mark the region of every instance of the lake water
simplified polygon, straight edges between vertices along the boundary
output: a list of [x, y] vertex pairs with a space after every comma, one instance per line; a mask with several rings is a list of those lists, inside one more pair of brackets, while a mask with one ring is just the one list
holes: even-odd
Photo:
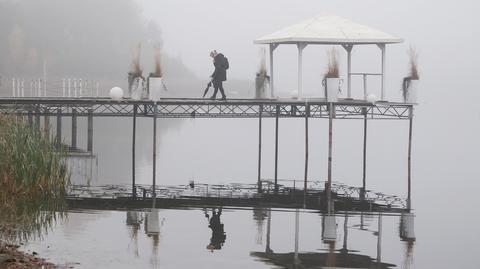
[[[151, 210], [141, 211], [73, 211], [41, 240], [28, 243], [24, 248], [28, 250], [35, 250], [60, 265], [72, 265], [76, 268], [273, 268], [320, 268], [324, 266], [358, 268], [411, 268], [412, 263], [416, 260], [414, 242], [400, 237], [400, 223], [401, 217], [397, 215], [355, 214], [340, 213], [335, 216], [336, 226], [328, 226], [325, 222], [325, 216], [313, 211], [275, 210], [252, 208], [223, 209], [219, 217], [222, 226], [220, 231], [210, 228], [206, 212], [212, 220], [212, 209], [160, 209], [153, 215]], [[328, 234], [324, 229], [332, 228], [337, 240], [323, 241]], [[413, 234], [410, 230], [408, 234], [411, 238]], [[299, 255], [295, 259], [295, 251]]]
[[[24, 249], [34, 250], [58, 264], [73, 263], [75, 268], [226, 268], [271, 268], [279, 265], [278, 260], [288, 263], [293, 260], [295, 248], [295, 212], [276, 210], [271, 213], [270, 247], [276, 255], [270, 255], [270, 262], [251, 253], [265, 251], [267, 239], [267, 220], [259, 221], [253, 216], [269, 214], [255, 209], [230, 209], [224, 208], [221, 218], [226, 236], [223, 248], [212, 251], [207, 249], [212, 233], [202, 209], [162, 209], [158, 212], [160, 227], [159, 237], [145, 235], [144, 221], [137, 226], [127, 225], [127, 211], [85, 211], [69, 212], [67, 219], [58, 223], [43, 239], [30, 242]], [[435, 109], [435, 104], [417, 108], [414, 124], [413, 181], [413, 201], [415, 243], [408, 243], [400, 239], [400, 216], [382, 216], [381, 261], [402, 268], [472, 268], [479, 238], [477, 215], [472, 213], [472, 206], [478, 205], [475, 188], [468, 188], [478, 173], [472, 160], [473, 149], [478, 148], [474, 135], [465, 131], [444, 133], [439, 131], [445, 121], [434, 117], [428, 107]], [[159, 120], [157, 184], [174, 185], [187, 184], [189, 180], [205, 183], [255, 183], [257, 170], [257, 120], [192, 119], [188, 120]], [[131, 184], [131, 119], [95, 119], [94, 132], [95, 160], [77, 162], [79, 174], [74, 176], [75, 183], [85, 183], [89, 180], [92, 185], [113, 184]], [[407, 121], [371, 121], [369, 125], [367, 185], [368, 189], [406, 197], [406, 179]], [[334, 180], [353, 186], [361, 186], [362, 122], [335, 120], [334, 125]], [[303, 179], [303, 120], [280, 120], [279, 177], [283, 179]], [[322, 240], [322, 216], [318, 212], [302, 211], [299, 215], [298, 257], [304, 260], [304, 269], [322, 265], [307, 261], [327, 259], [333, 248]], [[357, 214], [350, 214], [347, 224], [348, 238], [346, 246], [352, 253], [369, 257], [376, 263], [377, 247], [378, 215], [366, 212], [364, 218], [367, 232], [358, 228], [362, 218]], [[325, 120], [317, 119], [310, 122], [310, 157], [309, 180], [326, 180], [327, 124]], [[151, 119], [140, 119], [138, 123], [137, 144], [137, 183], [151, 184], [152, 157]], [[262, 178], [273, 178], [273, 154], [274, 120], [264, 119]], [[344, 214], [336, 212], [337, 238], [333, 253], [340, 255], [344, 240]], [[80, 147], [85, 147], [85, 121], [81, 118], [78, 138]], [[69, 131], [68, 127], [69, 119], [65, 119], [63, 132], [68, 144]], [[330, 254], [329, 265], [334, 257], [340, 267], [341, 258]], [[145, 212], [139, 212], [139, 218], [145, 220]]]

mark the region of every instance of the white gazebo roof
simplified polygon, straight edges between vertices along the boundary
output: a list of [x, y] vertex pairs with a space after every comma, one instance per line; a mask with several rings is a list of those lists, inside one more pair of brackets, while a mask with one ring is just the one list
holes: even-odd
[[380, 44], [399, 43], [403, 40], [373, 28], [353, 22], [341, 17], [333, 15], [320, 15], [285, 28], [257, 39], [253, 42], [257, 44], [293, 44], [297, 43], [320, 44]]

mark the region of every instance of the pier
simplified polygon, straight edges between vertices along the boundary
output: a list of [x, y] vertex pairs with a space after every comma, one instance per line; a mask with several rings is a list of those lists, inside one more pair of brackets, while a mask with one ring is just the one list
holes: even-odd
[[[152, 118], [153, 131], [152, 136], [155, 145], [157, 138], [156, 127], [158, 118], [227, 118], [233, 120], [237, 118], [250, 118], [258, 121], [258, 174], [254, 200], [251, 196], [249, 202], [229, 199], [223, 199], [223, 203], [234, 205], [245, 205], [259, 203], [258, 197], [263, 197], [263, 202], [276, 203], [287, 192], [290, 198], [280, 203], [285, 208], [293, 201], [295, 205], [311, 208], [319, 205], [318, 200], [331, 201], [333, 177], [329, 173], [323, 190], [314, 190], [307, 187], [309, 179], [307, 174], [308, 168], [309, 137], [308, 124], [309, 120], [329, 120], [329, 126], [328, 153], [329, 151], [328, 167], [330, 171], [334, 158], [332, 147], [334, 123], [337, 120], [360, 120], [364, 122], [363, 135], [363, 166], [361, 187], [357, 189], [358, 195], [357, 201], [365, 200], [367, 191], [366, 154], [367, 148], [368, 122], [372, 120], [398, 120], [409, 121], [409, 139], [406, 144], [411, 148], [413, 111], [415, 104], [390, 102], [368, 102], [363, 100], [341, 99], [334, 103], [322, 98], [258, 99], [231, 99], [224, 101], [205, 99], [181, 98], [183, 99], [167, 98], [159, 101], [123, 99], [118, 101], [107, 98], [67, 98], [61, 97], [17, 98], [0, 98], [0, 113], [13, 115], [30, 119], [35, 118], [35, 126], [40, 126], [40, 117], [44, 117], [44, 123], [56, 122], [56, 131], [50, 133], [55, 134], [56, 141], [62, 141], [62, 118], [71, 117], [71, 149], [77, 149], [77, 117], [87, 118], [87, 145], [86, 152], [93, 153], [93, 120], [98, 117], [117, 117], [132, 118], [132, 184], [129, 189], [130, 197], [142, 201], [155, 201], [160, 192], [156, 175], [156, 148], [152, 148], [153, 170], [152, 187], [138, 186], [135, 181], [136, 117]], [[275, 163], [278, 163], [278, 127], [282, 119], [295, 118], [305, 121], [305, 175], [303, 189], [297, 187], [295, 191], [280, 184], [278, 176], [278, 165], [275, 165], [275, 177], [269, 181], [271, 188], [266, 188], [262, 173], [261, 161], [262, 151], [262, 121], [268, 118], [275, 118]], [[411, 149], [406, 157], [408, 161], [407, 198], [404, 208], [410, 209], [411, 193]], [[162, 197], [163, 201], [172, 202], [170, 197]], [[326, 199], [320, 199], [320, 193], [327, 195]], [[322, 205], [329, 210], [334, 205]], [[120, 200], [124, 203], [125, 191]], [[296, 197], [290, 200], [292, 192]], [[146, 190], [142, 196], [140, 190]], [[217, 203], [223, 197], [217, 197]], [[49, 121], [52, 116], [56, 121]], [[203, 201], [212, 200], [211, 197]], [[46, 132], [50, 128], [44, 128]], [[176, 202], [187, 200], [176, 200]]]

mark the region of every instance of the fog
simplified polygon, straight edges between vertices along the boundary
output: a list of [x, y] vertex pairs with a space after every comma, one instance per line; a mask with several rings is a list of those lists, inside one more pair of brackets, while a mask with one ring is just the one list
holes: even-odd
[[[2, 0], [0, 5], [0, 74], [3, 82], [0, 88], [1, 95], [10, 95], [9, 77], [41, 76], [46, 61], [49, 77], [82, 76], [101, 78], [109, 82], [102, 85], [104, 90], [115, 84], [125, 85], [131, 59], [131, 48], [142, 42], [142, 60], [145, 72], [152, 68], [151, 43], [162, 43], [162, 58], [171, 95], [199, 97], [213, 69], [209, 52], [215, 49], [225, 54], [230, 61], [229, 80], [225, 84], [227, 96], [235, 91], [253, 96], [253, 79], [259, 63], [258, 51], [261, 46], [252, 44], [254, 39], [321, 13], [335, 14], [378, 29], [404, 39], [404, 43], [387, 46], [387, 100], [401, 101], [400, 84], [407, 71], [408, 49], [411, 45], [418, 50], [421, 81], [420, 104], [415, 108], [413, 148], [413, 202], [418, 218], [419, 246], [416, 250], [418, 268], [426, 268], [434, 257], [443, 268], [471, 266], [478, 239], [478, 217], [471, 212], [478, 207], [480, 132], [480, 82], [478, 78], [480, 19], [477, 13], [480, 7], [477, 1], [375, 1], [371, 0], [303, 1], [268, 0], [262, 1], [207, 0], [83, 1], [16, 1]], [[254, 183], [256, 178], [257, 120], [187, 120], [183, 121], [161, 120], [159, 167], [161, 182], [183, 184], [190, 178], [198, 178], [213, 182], [241, 181]], [[406, 186], [407, 122], [372, 121], [369, 128], [368, 185], [374, 189], [404, 195]], [[334, 178], [352, 185], [360, 185], [362, 125], [359, 121], [339, 121], [334, 122]], [[280, 178], [303, 178], [303, 120], [281, 120]], [[118, 146], [107, 144], [113, 140], [100, 120], [95, 122], [95, 148], [103, 155], [113, 159], [123, 152], [126, 156], [117, 160], [103, 160], [98, 164], [112, 169], [98, 173], [109, 181], [129, 181], [129, 137], [115, 137]], [[286, 44], [275, 51], [275, 85], [280, 96], [289, 96], [297, 84], [297, 48]], [[307, 95], [319, 94], [321, 77], [326, 67], [326, 46], [308, 46], [304, 51], [304, 90]], [[312, 120], [310, 174], [313, 179], [324, 179], [326, 172], [326, 121]], [[149, 183], [151, 176], [151, 124], [146, 120], [140, 120], [139, 181]], [[375, 46], [360, 46], [353, 49], [353, 72], [380, 72], [380, 50]], [[264, 178], [273, 177], [273, 121], [266, 120], [264, 129]], [[130, 121], [115, 119], [110, 124], [125, 133], [130, 133]], [[339, 47], [342, 75], [346, 73], [346, 53]], [[361, 80], [354, 80], [353, 96], [362, 96]], [[379, 81], [371, 80], [372, 92], [379, 94]], [[452, 258], [452, 252], [465, 252], [458, 261]], [[445, 245], [433, 243], [442, 237]]]

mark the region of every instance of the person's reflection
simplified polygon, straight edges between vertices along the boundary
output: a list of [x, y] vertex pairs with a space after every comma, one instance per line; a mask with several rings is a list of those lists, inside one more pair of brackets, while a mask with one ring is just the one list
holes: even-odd
[[209, 245], [208, 244], [206, 248], [211, 251], [217, 250], [221, 249], [221, 248], [225, 242], [226, 238], [226, 235], [224, 231], [224, 224], [221, 223], [220, 217], [222, 212], [222, 208], [217, 209], [213, 208], [212, 209], [212, 216], [210, 217], [207, 210], [205, 209], [204, 208], [205, 214], [205, 216], [209, 222], [209, 227], [212, 231], [212, 234]]

